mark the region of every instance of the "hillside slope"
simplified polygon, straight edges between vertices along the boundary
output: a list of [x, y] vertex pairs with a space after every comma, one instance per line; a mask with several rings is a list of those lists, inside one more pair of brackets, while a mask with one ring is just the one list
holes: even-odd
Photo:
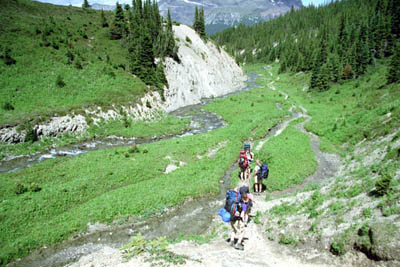
[[[125, 70], [129, 66], [128, 51], [122, 47], [120, 42], [109, 38], [109, 28], [103, 28], [101, 24], [100, 12], [73, 7], [58, 6], [30, 1], [14, 1], [0, 0], [0, 34], [1, 52], [4, 57], [5, 50], [9, 49], [9, 54], [17, 63], [12, 65], [0, 64], [0, 96], [2, 108], [7, 102], [13, 109], [0, 108], [0, 125], [19, 124], [39, 116], [48, 117], [56, 113], [61, 115], [73, 110], [92, 105], [108, 106], [112, 103], [120, 103], [135, 102], [148, 90], [144, 84]], [[105, 13], [109, 24], [112, 20], [113, 12]]]

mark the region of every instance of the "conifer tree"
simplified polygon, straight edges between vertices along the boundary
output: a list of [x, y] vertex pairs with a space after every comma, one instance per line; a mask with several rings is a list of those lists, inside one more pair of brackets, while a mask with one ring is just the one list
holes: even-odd
[[197, 33], [199, 29], [199, 14], [197, 6], [195, 8], [195, 13], [193, 25], [193, 28]]
[[329, 70], [327, 64], [325, 64], [321, 67], [318, 79], [317, 89], [318, 87], [319, 91], [325, 91], [329, 89]]
[[155, 81], [154, 77], [155, 73], [155, 65], [154, 60], [153, 45], [151, 36], [147, 29], [144, 29], [142, 33], [143, 38], [142, 36], [141, 48], [139, 52], [139, 59], [143, 67], [143, 71], [137, 74], [141, 79], [141, 80], [147, 84], [151, 85], [155, 85]]
[[87, 9], [91, 7], [89, 3], [88, 4], [88, 0], [84, 0], [83, 5], [82, 3], [82, 8], [87, 8]]
[[360, 29], [359, 38], [359, 39], [357, 43], [356, 53], [357, 57], [356, 67], [357, 71], [357, 76], [363, 75], [369, 62], [369, 52], [367, 38], [366, 26], [362, 25]]
[[391, 32], [395, 37], [396, 38], [400, 38], [400, 0], [391, 0], [391, 5], [389, 6], [390, 10], [391, 18]]
[[175, 53], [175, 41], [173, 31], [172, 22], [169, 9], [168, 8], [167, 26], [167, 30], [166, 28], [167, 34], [166, 33], [167, 39], [166, 56], [174, 57]]
[[392, 83], [396, 83], [400, 82], [400, 43], [397, 43], [394, 50], [395, 50], [390, 62], [387, 75], [387, 82], [388, 84]]
[[117, 40], [122, 38], [124, 33], [126, 32], [126, 27], [123, 10], [121, 5], [117, 2], [116, 4], [115, 17], [112, 25], [110, 29], [110, 38], [113, 40]]
[[101, 11], [101, 24], [103, 28], [107, 27], [109, 26], [106, 18], [104, 12], [103, 8]]
[[205, 25], [204, 9], [202, 7], [199, 13], [198, 31], [198, 32], [200, 36], [200, 37], [204, 38], [206, 36]]

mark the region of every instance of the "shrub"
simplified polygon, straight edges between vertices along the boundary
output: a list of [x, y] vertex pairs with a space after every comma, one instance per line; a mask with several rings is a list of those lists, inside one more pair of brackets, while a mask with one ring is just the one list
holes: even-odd
[[334, 254], [334, 255], [338, 255], [339, 256], [344, 254], [344, 243], [341, 239], [340, 241], [334, 240], [331, 245], [330, 248], [330, 252]]
[[289, 245], [294, 243], [294, 240], [292, 236], [291, 235], [287, 236], [283, 235], [285, 234], [280, 233], [279, 236], [279, 243], [282, 244]]
[[72, 61], [73, 63], [75, 57], [71, 50], [67, 50], [66, 56], [67, 58], [67, 64], [72, 64]]
[[149, 101], [147, 99], [146, 103], [146, 107], [151, 109], [152, 107]]
[[79, 69], [83, 69], [82, 60], [78, 57], [76, 61], [75, 62], [74, 67], [75, 65], [75, 68]]
[[379, 196], [383, 196], [387, 194], [390, 187], [391, 181], [392, 181], [392, 177], [391, 176], [386, 174], [378, 179], [375, 184], [376, 190], [376, 194]]
[[369, 234], [370, 228], [368, 223], [364, 223], [360, 229], [359, 227], [358, 234], [360, 236], [367, 236]]
[[56, 86], [60, 88], [64, 87], [66, 85], [64, 81], [63, 82], [63, 77], [59, 74], [57, 77], [56, 82]]
[[367, 208], [363, 210], [362, 215], [364, 217], [371, 217], [372, 215], [372, 213], [371, 208]]
[[8, 48], [7, 47], [4, 51], [4, 56], [2, 56], [3, 59], [5, 64], [9, 66], [10, 65], [16, 64], [16, 60], [13, 58], [12, 58], [10, 54], [11, 50]]
[[191, 40], [187, 35], [185, 39], [186, 41], [187, 42], [189, 43], [192, 44], [192, 41]]
[[14, 107], [8, 102], [7, 102], [1, 107], [5, 110], [10, 111], [10, 110], [14, 110]]
[[38, 185], [34, 183], [31, 183], [29, 187], [29, 191], [34, 192], [38, 192], [42, 190], [42, 188]]
[[139, 149], [136, 144], [134, 144], [129, 148], [128, 152], [132, 154], [135, 153], [139, 153], [140, 152]]
[[31, 124], [27, 124], [25, 130], [26, 130], [25, 141], [26, 142], [34, 142], [38, 140], [38, 137], [36, 132], [33, 128]]
[[28, 191], [27, 187], [21, 183], [19, 182], [16, 184], [15, 193], [18, 195], [22, 194]]

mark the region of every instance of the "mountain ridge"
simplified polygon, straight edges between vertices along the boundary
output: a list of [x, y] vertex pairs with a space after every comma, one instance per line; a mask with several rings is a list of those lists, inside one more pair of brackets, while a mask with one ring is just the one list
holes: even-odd
[[[247, 0], [243, 1], [231, 0], [226, 1], [218, 0], [214, 1], [208, 0], [159, 0], [158, 2], [160, 13], [166, 18], [169, 9], [170, 10], [172, 18], [177, 21], [188, 25], [192, 25], [194, 16], [195, 7], [204, 8], [205, 14], [206, 30], [208, 34], [212, 34], [216, 32], [242, 23], [246, 25], [251, 25], [277, 17], [290, 11], [291, 7], [297, 9], [303, 6], [301, 0], [280, 0], [282, 1], [269, 0], [265, 1], [261, 0]], [[91, 8], [98, 10], [112, 10], [116, 7], [94, 3]]]

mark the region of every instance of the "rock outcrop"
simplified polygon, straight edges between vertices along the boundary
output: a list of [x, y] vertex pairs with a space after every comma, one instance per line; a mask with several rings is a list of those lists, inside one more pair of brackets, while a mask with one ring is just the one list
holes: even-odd
[[165, 66], [165, 71], [169, 86], [165, 94], [167, 111], [171, 111], [184, 106], [199, 103], [202, 98], [216, 97], [221, 96], [234, 91], [243, 86], [245, 78], [242, 70], [230, 56], [222, 49], [217, 47], [212, 41], [208, 41], [201, 39], [193, 29], [185, 25], [173, 26], [174, 34], [178, 41], [179, 48], [178, 53], [181, 62], [179, 63], [169, 58], [166, 59]]
[[[90, 118], [95, 125], [102, 120], [106, 121], [109, 120], [122, 118], [126, 114], [131, 120], [154, 119], [159, 115], [160, 110], [165, 110], [165, 104], [161, 99], [161, 97], [158, 92], [151, 92], [142, 97], [138, 103], [130, 106], [114, 106], [110, 109], [104, 110], [100, 107], [95, 107], [84, 110], [85, 114], [74, 114], [74, 113], [63, 116], [54, 116], [48, 121], [36, 124], [32, 127], [35, 134], [38, 138], [45, 136], [51, 136], [53, 137], [66, 132], [76, 133], [85, 131], [89, 126], [88, 122], [85, 118]], [[0, 141], [4, 142], [15, 143], [24, 142], [26, 138], [26, 130], [19, 131], [17, 126], [11, 126], [0, 129]]]

